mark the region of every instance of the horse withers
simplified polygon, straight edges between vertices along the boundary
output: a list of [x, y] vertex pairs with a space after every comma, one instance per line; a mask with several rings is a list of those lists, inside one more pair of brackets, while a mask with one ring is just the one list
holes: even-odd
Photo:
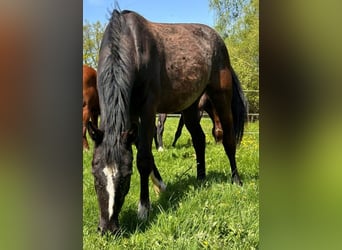
[[95, 180], [95, 186], [100, 208], [100, 217], [99, 228], [102, 233], [109, 231], [115, 233], [119, 231], [119, 214], [129, 189], [132, 170], [132, 144], [135, 143], [137, 148], [137, 166], [140, 176], [140, 199], [138, 207], [138, 218], [147, 219], [150, 208], [149, 189], [149, 176], [159, 191], [163, 191], [165, 186], [155, 164], [152, 152], [152, 143], [155, 130], [155, 113], [169, 113], [182, 112], [185, 125], [191, 135], [197, 162], [197, 179], [202, 180], [206, 178], [205, 163], [205, 136], [197, 118], [198, 102], [204, 92], [209, 96], [220, 120], [223, 132], [222, 143], [230, 163], [233, 183], [242, 184], [237, 168], [235, 157], [237, 143], [241, 142], [246, 115], [246, 102], [239, 82], [230, 63], [228, 53], [224, 42], [214, 30], [207, 26], [199, 24], [165, 24], [149, 22], [143, 17], [132, 11], [119, 11], [115, 9], [112, 14], [104, 33], [99, 54], [98, 75], [98, 89], [101, 112], [100, 125], [98, 129], [90, 125], [91, 135], [95, 142], [92, 165], [92, 170]]
[[89, 66], [83, 64], [83, 126], [82, 130], [83, 144], [83, 149], [89, 149], [89, 146], [86, 135], [86, 130], [87, 132], [86, 126], [88, 121], [92, 122], [97, 129], [98, 125], [98, 117], [100, 114], [99, 102], [98, 98], [97, 85], [97, 77], [96, 70]]

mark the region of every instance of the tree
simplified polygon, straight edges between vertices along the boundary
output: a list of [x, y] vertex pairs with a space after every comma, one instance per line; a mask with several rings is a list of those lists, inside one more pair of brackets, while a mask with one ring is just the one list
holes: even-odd
[[215, 11], [216, 13], [215, 28], [221, 35], [224, 38], [231, 34], [232, 30], [232, 28], [231, 28], [235, 22], [237, 20], [242, 17], [244, 7], [248, 1], [249, 0], [210, 0], [209, 3], [209, 7]]
[[249, 113], [259, 113], [259, 29], [259, 0], [210, 0], [210, 6], [216, 13], [216, 21], [215, 28], [223, 37], [229, 51], [231, 62], [241, 82], [249, 103]]
[[102, 37], [104, 32], [105, 26], [98, 21], [92, 24], [85, 20], [85, 24], [83, 26], [83, 64], [86, 64], [96, 69], [97, 68], [98, 56]]

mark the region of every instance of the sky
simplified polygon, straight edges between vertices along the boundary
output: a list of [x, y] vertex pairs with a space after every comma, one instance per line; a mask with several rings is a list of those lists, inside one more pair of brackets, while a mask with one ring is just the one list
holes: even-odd
[[[119, 5], [121, 10], [132, 10], [139, 13], [147, 19], [154, 22], [183, 23], [200, 23], [212, 26], [214, 25], [214, 13], [209, 8], [209, 0], [129, 0], [118, 0]], [[114, 7], [115, 0], [83, 0], [83, 22], [86, 20], [91, 23], [98, 21], [104, 24], [108, 21], [111, 11]]]

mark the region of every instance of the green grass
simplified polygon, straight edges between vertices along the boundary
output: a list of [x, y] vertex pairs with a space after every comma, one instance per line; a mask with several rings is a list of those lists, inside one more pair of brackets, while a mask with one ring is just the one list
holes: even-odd
[[[138, 221], [136, 213], [139, 196], [139, 175], [134, 161], [134, 167], [130, 189], [120, 215], [120, 223], [123, 233], [119, 236], [106, 235], [102, 236], [97, 232], [98, 214], [98, 206], [91, 171], [92, 150], [83, 153], [83, 249], [257, 249], [259, 244], [259, 133], [246, 133], [236, 155], [239, 172], [244, 183], [243, 187], [231, 184], [231, 175], [230, 166], [222, 145], [215, 143], [211, 133], [212, 124], [208, 118], [203, 118], [201, 124], [206, 135], [206, 166], [207, 178], [205, 182], [199, 183], [196, 179], [196, 171], [195, 154], [188, 131], [184, 128], [181, 136], [177, 143], [176, 148], [172, 148], [171, 145], [178, 122], [178, 118], [168, 118], [165, 124], [164, 139], [164, 152], [153, 151], [156, 164], [167, 186], [167, 190], [159, 196], [153, 191], [152, 183], [150, 180], [150, 197], [153, 209], [147, 222]], [[258, 123], [247, 124], [245, 130], [258, 132], [259, 128]]]

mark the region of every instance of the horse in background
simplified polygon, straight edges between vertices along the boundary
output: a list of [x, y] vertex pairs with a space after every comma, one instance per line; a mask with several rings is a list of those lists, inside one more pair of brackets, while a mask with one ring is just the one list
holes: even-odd
[[97, 88], [97, 77], [96, 70], [89, 66], [83, 64], [83, 126], [82, 130], [83, 144], [83, 149], [89, 149], [89, 146], [86, 135], [87, 127], [87, 122], [90, 121], [98, 128], [98, 117], [100, 114], [99, 102]]
[[149, 187], [149, 176], [159, 191], [165, 190], [165, 185], [157, 169], [152, 152], [152, 143], [155, 130], [155, 121], [156, 113], [169, 113], [182, 112], [184, 123], [191, 135], [196, 155], [197, 179], [204, 180], [206, 176], [205, 165], [205, 135], [198, 120], [198, 102], [204, 92], [209, 96], [220, 120], [223, 132], [222, 143], [230, 163], [232, 183], [242, 185], [235, 158], [236, 146], [242, 139], [246, 117], [246, 101], [239, 81], [231, 65], [226, 46], [215, 30], [207, 26], [199, 24], [165, 24], [150, 22], [135, 12], [129, 11], [119, 11], [114, 9], [104, 33], [99, 54], [98, 73], [98, 89], [101, 112], [100, 125], [98, 129], [88, 123], [89, 134], [95, 142], [92, 167], [100, 211], [99, 230], [103, 233], [107, 231], [114, 233], [119, 232], [119, 214], [130, 187], [133, 159], [132, 143], [137, 146], [136, 164], [140, 175], [140, 200], [138, 206], [138, 218], [146, 219], [150, 210]]
[[[208, 95], [205, 92], [201, 97], [198, 105], [198, 109], [197, 114], [199, 123], [203, 115], [204, 111], [206, 111], [213, 123], [212, 134], [217, 144], [218, 143], [222, 142], [223, 132], [218, 116], [212, 104]], [[163, 136], [164, 128], [167, 116], [167, 114], [158, 114], [158, 119], [156, 127], [156, 133], [154, 138], [156, 147], [158, 151], [163, 151]], [[183, 115], [181, 114], [177, 128], [172, 145], [172, 147], [175, 147], [177, 141], [181, 135], [184, 124]]]

